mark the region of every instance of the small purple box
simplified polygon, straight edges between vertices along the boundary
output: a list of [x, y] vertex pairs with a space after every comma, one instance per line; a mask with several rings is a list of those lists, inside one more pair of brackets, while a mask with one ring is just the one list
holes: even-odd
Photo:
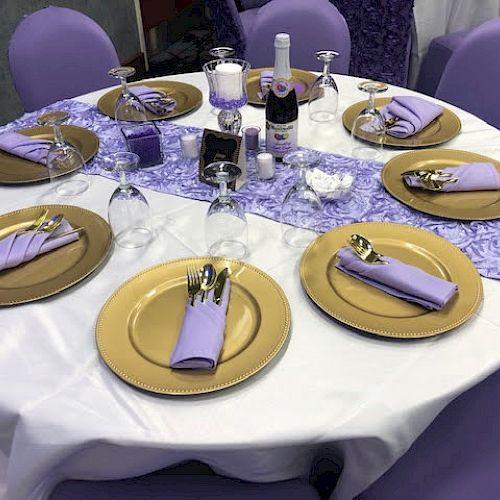
[[150, 122], [147, 122], [124, 127], [120, 130], [124, 136], [129, 151], [136, 154], [140, 157], [139, 167], [143, 168], [161, 164], [163, 161], [161, 142], [161, 133], [155, 124]]

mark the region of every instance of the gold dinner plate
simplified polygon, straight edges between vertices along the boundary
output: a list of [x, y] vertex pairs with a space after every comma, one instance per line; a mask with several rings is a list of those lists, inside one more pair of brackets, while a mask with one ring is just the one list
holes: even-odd
[[[0, 150], [0, 184], [22, 184], [42, 181], [49, 179], [47, 166], [27, 160]], [[95, 133], [85, 128], [69, 125], [61, 125], [63, 138], [78, 149], [86, 162], [90, 161], [96, 154], [99, 148], [99, 139]], [[41, 126], [17, 130], [18, 133], [34, 138], [54, 141], [53, 128], [49, 126]], [[74, 171], [76, 169], [70, 169], [67, 173]]]
[[[168, 97], [176, 99], [176, 106], [171, 112], [161, 115], [154, 114], [146, 110], [146, 116], [149, 121], [161, 120], [173, 118], [190, 112], [198, 108], [202, 103], [203, 97], [201, 91], [195, 86], [182, 82], [162, 80], [155, 80], [153, 81], [135, 82], [127, 85], [131, 88], [140, 85], [145, 85], [154, 90], [166, 93]], [[100, 111], [111, 118], [115, 118], [115, 104], [117, 99], [121, 92], [121, 88], [116, 88], [103, 95], [98, 101], [97, 106]]]
[[[458, 135], [461, 129], [461, 122], [457, 115], [448, 109], [443, 107], [443, 113], [418, 133], [404, 139], [393, 137], [387, 133], [385, 137], [384, 145], [396, 148], [420, 148], [438, 145], [446, 142]], [[367, 101], [361, 101], [352, 105], [344, 111], [342, 119], [344, 127], [350, 132], [355, 120], [359, 114], [367, 105]], [[377, 98], [375, 101], [376, 108], [380, 109], [390, 102], [392, 98]], [[368, 142], [373, 142], [371, 134], [367, 133], [359, 136]]]
[[457, 166], [468, 163], [483, 162], [493, 163], [500, 174], [500, 162], [488, 157], [474, 153], [458, 150], [434, 149], [404, 153], [388, 161], [382, 172], [382, 178], [384, 186], [391, 195], [403, 203], [422, 212], [442, 217], [461, 220], [488, 220], [500, 218], [500, 191], [449, 192], [435, 192], [423, 189], [409, 187], [400, 175], [405, 171], [417, 169], [440, 169]]
[[[482, 284], [479, 274], [469, 259], [457, 248], [446, 240], [428, 231], [400, 224], [372, 222], [346, 225], [329, 231], [311, 243], [304, 253], [300, 267], [301, 281], [308, 295], [318, 306], [335, 319], [354, 328], [380, 336], [409, 339], [434, 336], [455, 328], [469, 319], [482, 302]], [[354, 233], [361, 234], [370, 240], [378, 252], [398, 259], [408, 264], [416, 266], [430, 274], [458, 284], [458, 292], [441, 311], [432, 311], [393, 296], [344, 273], [336, 268], [336, 252], [347, 244], [347, 239]]]
[[[297, 97], [299, 104], [307, 101], [309, 97], [309, 91], [317, 77], [315, 74], [307, 71], [292, 68], [292, 78], [295, 84], [301, 86], [300, 91], [297, 91]], [[261, 91], [260, 82], [260, 76], [262, 71], [273, 71], [273, 68], [258, 68], [249, 71], [247, 79], [247, 86], [248, 102], [249, 104], [265, 106], [266, 101], [259, 98], [257, 94]]]
[[[188, 395], [212, 392], [232, 386], [252, 376], [268, 364], [279, 351], [287, 338], [290, 326], [290, 308], [286, 297], [277, 283], [261, 270], [244, 262], [211, 257], [196, 257], [167, 262], [144, 271], [123, 284], [108, 300], [99, 314], [96, 329], [96, 342], [101, 356], [114, 373], [130, 384], [145, 390], [158, 393], [176, 395]], [[212, 263], [218, 272], [227, 266], [231, 271], [231, 286], [224, 345], [215, 371], [169, 369], [169, 359], [181, 327], [187, 295], [186, 266], [200, 267], [206, 263]]]
[[79, 227], [85, 228], [77, 241], [70, 243], [14, 268], [0, 271], [0, 305], [9, 305], [23, 303], [38, 300], [58, 293], [78, 283], [98, 268], [103, 262], [111, 249], [112, 235], [108, 223], [98, 215], [93, 212], [76, 206], [66, 205], [45, 205], [30, 207], [5, 214], [0, 216], [0, 239], [13, 232], [28, 227], [35, 220], [46, 207], [49, 211], [49, 217], [59, 214], [63, 214], [65, 218], [74, 228]]

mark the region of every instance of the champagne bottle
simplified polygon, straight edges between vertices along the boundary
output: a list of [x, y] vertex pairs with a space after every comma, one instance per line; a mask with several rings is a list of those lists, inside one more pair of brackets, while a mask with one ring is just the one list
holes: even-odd
[[298, 111], [297, 98], [292, 78], [289, 59], [290, 37], [288, 33], [278, 33], [275, 38], [275, 62], [272, 85], [267, 97], [266, 106], [266, 149], [275, 156], [276, 160], [281, 161], [284, 155], [297, 147]]

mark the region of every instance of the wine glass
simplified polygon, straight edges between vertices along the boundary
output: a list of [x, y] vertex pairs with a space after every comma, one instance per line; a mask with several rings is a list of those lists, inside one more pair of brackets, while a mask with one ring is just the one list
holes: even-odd
[[38, 124], [42, 126], [53, 126], [54, 141], [48, 151], [46, 162], [50, 182], [52, 190], [59, 196], [73, 196], [81, 194], [89, 188], [90, 184], [90, 176], [84, 172], [85, 162], [80, 152], [76, 147], [65, 140], [62, 133], [61, 125], [67, 121], [70, 115], [66, 112], [60, 111], [55, 112], [48, 112], [38, 117]]
[[296, 182], [287, 194], [282, 204], [281, 211], [281, 229], [283, 240], [290, 246], [300, 248], [304, 248], [318, 236], [321, 220], [322, 208], [320, 199], [318, 195], [311, 186], [308, 185], [306, 178], [306, 169], [313, 168], [319, 163], [319, 155], [312, 151], [296, 150], [286, 154], [282, 163], [298, 170], [298, 177]]
[[121, 94], [117, 99], [115, 105], [115, 120], [118, 122], [141, 121], [145, 121], [147, 120], [145, 108], [138, 97], [130, 91], [127, 85], [127, 78], [135, 74], [135, 68], [126, 66], [111, 69], [107, 74], [120, 80], [121, 84]]
[[351, 134], [352, 156], [356, 158], [367, 160], [374, 160], [381, 159], [385, 137], [385, 123], [379, 111], [375, 106], [375, 95], [386, 91], [388, 87], [385, 83], [372, 81], [365, 81], [358, 84], [358, 89], [364, 92], [368, 93], [368, 104], [359, 114], [353, 124]]
[[338, 105], [338, 88], [332, 74], [330, 72], [330, 63], [334, 58], [340, 56], [337, 52], [330, 50], [323, 50], [315, 53], [317, 59], [323, 61], [323, 72], [315, 81], [310, 91], [308, 107], [310, 119], [317, 122], [328, 122], [334, 120], [336, 116]]
[[110, 198], [108, 210], [108, 218], [117, 244], [126, 248], [139, 248], [147, 244], [152, 238], [152, 232], [150, 228], [150, 211], [148, 202], [142, 193], [127, 180], [127, 172], [137, 169], [140, 159], [138, 155], [130, 152], [116, 152], [106, 158], [106, 167], [120, 173], [119, 185]]
[[220, 161], [209, 164], [203, 171], [205, 178], [219, 184], [219, 196], [211, 203], [206, 217], [205, 232], [209, 255], [240, 259], [246, 255], [248, 243], [247, 222], [244, 212], [238, 202], [230, 197], [228, 191], [228, 184], [238, 178], [241, 174], [241, 169], [234, 163], [227, 161]]

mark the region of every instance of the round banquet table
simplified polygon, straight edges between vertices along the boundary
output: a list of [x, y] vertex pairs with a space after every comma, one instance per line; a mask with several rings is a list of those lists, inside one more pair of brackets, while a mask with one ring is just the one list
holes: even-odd
[[[100, 480], [138, 476], [191, 458], [205, 462], [219, 473], [251, 481], [266, 482], [307, 475], [313, 456], [327, 450], [345, 464], [333, 499], [349, 500], [388, 469], [450, 400], [500, 366], [500, 283], [482, 278], [485, 295], [484, 304], [466, 324], [446, 334], [417, 341], [389, 341], [347, 329], [321, 312], [306, 296], [297, 273], [302, 250], [288, 248], [281, 242], [279, 223], [258, 216], [248, 215], [251, 251], [247, 260], [273, 277], [283, 288], [291, 304], [292, 324], [289, 340], [277, 358], [269, 366], [243, 383], [220, 392], [191, 397], [167, 397], [136, 390], [114, 375], [101, 359], [95, 347], [94, 328], [101, 307], [116, 288], [139, 271], [168, 260], [205, 254], [203, 219], [209, 204], [143, 189], [158, 219], [168, 214], [172, 220], [149, 247], [136, 251], [115, 247], [109, 260], [96, 275], [60, 294], [37, 302], [2, 309], [0, 319], [0, 378], [1, 486], [3, 498], [11, 500], [44, 499], [58, 481], [68, 478]], [[312, 125], [307, 116], [307, 106], [300, 106], [299, 144], [327, 151], [346, 153], [348, 135], [339, 119], [346, 107], [362, 98], [353, 77], [337, 76], [340, 94], [339, 117], [332, 126]], [[468, 113], [452, 107], [462, 121], [462, 133], [445, 146], [482, 153], [500, 160], [500, 132]], [[201, 72], [168, 78], [193, 84], [204, 92], [204, 103], [197, 111], [174, 120], [178, 123], [217, 129], [216, 117], [207, 101], [207, 81]], [[0, 187], [1, 213], [37, 204], [44, 185], [28, 185], [21, 187]], [[88, 208], [106, 217], [108, 200], [117, 183], [96, 175], [90, 190], [72, 203]], [[247, 105], [242, 111], [244, 124], [264, 124], [264, 109]], [[103, 90], [77, 98], [88, 103], [96, 103]], [[409, 90], [391, 87], [387, 95], [412, 94]], [[401, 151], [385, 151], [386, 159]]]
[[412, 37], [412, 56], [410, 72], [410, 85], [415, 85], [418, 75], [419, 68], [432, 40], [437, 37], [453, 32], [476, 27], [490, 19], [500, 16], [500, 0], [414, 0], [414, 21], [415, 27]]

